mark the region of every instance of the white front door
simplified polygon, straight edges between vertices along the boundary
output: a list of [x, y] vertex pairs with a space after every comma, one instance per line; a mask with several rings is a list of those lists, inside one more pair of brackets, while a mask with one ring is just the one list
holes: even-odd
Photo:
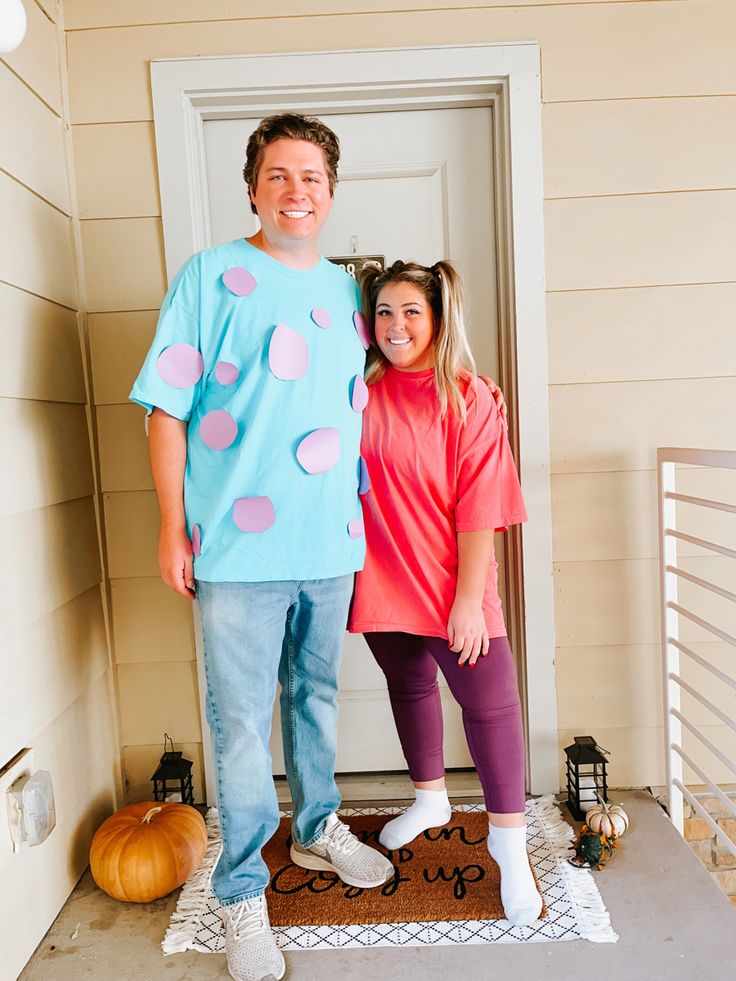
[[[387, 263], [399, 258], [430, 264], [444, 257], [458, 262], [467, 287], [471, 342], [480, 372], [497, 377], [498, 351], [495, 228], [493, 201], [493, 127], [490, 107], [357, 113], [325, 116], [324, 121], [338, 134], [342, 152], [334, 208], [321, 238], [321, 251], [325, 256], [384, 255]], [[347, 636], [341, 682], [337, 769], [341, 772], [403, 769], [405, 764], [392, 721], [384, 678], [361, 637]], [[258, 121], [251, 119], [222, 119], [203, 122], [212, 243], [219, 243], [253, 233], [257, 227], [240, 174], [247, 139]], [[441, 679], [445, 724], [445, 753], [447, 767], [471, 766], [458, 708]], [[274, 773], [284, 773], [277, 715], [272, 742]]]

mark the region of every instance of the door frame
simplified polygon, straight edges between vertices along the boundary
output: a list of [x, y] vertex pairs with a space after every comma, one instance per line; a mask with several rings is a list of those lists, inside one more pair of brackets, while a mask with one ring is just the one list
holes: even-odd
[[[518, 659], [527, 738], [528, 789], [535, 795], [559, 790], [559, 759], [554, 661], [555, 648], [552, 555], [547, 348], [545, 304], [540, 50], [537, 42], [440, 46], [154, 60], [150, 62], [167, 274], [170, 281], [188, 256], [210, 245], [204, 123], [208, 119], [260, 117], [288, 107], [311, 115], [482, 106], [492, 107], [494, 126], [494, 189], [497, 229], [497, 263], [500, 383], [510, 410], [510, 438], [521, 476], [529, 522], [504, 536], [507, 574], [506, 618], [510, 641]], [[208, 729], [203, 725], [207, 798], [214, 803], [214, 773]], [[201, 634], [195, 612], [200, 703], [205, 705]]]

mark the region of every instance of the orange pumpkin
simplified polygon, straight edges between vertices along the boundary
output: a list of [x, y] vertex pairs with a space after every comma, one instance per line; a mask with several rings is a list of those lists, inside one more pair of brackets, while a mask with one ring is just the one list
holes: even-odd
[[201, 863], [207, 849], [207, 834], [204, 819], [193, 807], [184, 804], [147, 802], [128, 806], [119, 810], [102, 824], [92, 840], [90, 858], [91, 871], [96, 884], [110, 896], [121, 901], [145, 903], [164, 896], [182, 884]]

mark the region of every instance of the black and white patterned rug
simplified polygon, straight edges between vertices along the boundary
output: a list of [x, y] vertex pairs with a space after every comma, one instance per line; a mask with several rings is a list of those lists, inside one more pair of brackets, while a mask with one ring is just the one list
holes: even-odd
[[[377, 946], [389, 947], [524, 942], [542, 942], [585, 939], [595, 942], [613, 942], [617, 939], [591, 871], [572, 867], [567, 860], [571, 854], [572, 828], [562, 820], [556, 799], [550, 796], [527, 801], [526, 808], [528, 853], [547, 908], [547, 916], [530, 926], [514, 926], [506, 920], [457, 921], [273, 927], [281, 949], [305, 950]], [[224, 937], [219, 904], [209, 884], [221, 847], [217, 810], [211, 809], [206, 817], [210, 842], [203, 866], [185, 883], [162, 946], [165, 954], [194, 950], [207, 953], [224, 951]], [[400, 813], [401, 807], [342, 809], [341, 815]], [[483, 805], [456, 805], [458, 811], [483, 811]]]

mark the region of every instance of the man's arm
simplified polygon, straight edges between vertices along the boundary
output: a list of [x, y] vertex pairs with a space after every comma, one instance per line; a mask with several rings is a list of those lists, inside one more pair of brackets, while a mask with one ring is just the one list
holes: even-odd
[[164, 582], [175, 591], [190, 598], [194, 597], [193, 555], [191, 542], [187, 534], [183, 491], [187, 452], [187, 423], [176, 418], [155, 407], [149, 421], [149, 447], [154, 484], [156, 489], [161, 516], [161, 526], [158, 553], [159, 568]]

